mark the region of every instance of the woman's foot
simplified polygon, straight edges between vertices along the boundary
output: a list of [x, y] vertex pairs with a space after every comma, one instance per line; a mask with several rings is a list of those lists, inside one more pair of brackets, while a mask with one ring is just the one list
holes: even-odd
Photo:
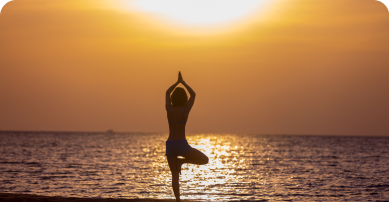
[[181, 174], [181, 169], [183, 162], [183, 160], [178, 158], [177, 159], [176, 164], [178, 173]]

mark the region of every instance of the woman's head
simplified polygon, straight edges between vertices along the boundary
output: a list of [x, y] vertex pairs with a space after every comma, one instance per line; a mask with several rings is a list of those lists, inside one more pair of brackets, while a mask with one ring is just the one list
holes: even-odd
[[172, 104], [174, 107], [179, 106], [185, 106], [187, 104], [188, 100], [188, 98], [186, 92], [183, 88], [179, 87], [177, 87], [172, 94], [171, 97]]

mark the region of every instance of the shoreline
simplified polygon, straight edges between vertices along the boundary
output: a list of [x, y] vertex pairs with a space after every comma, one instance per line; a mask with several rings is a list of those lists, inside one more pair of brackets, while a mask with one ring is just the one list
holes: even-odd
[[[5, 202], [175, 202], [175, 200], [173, 199], [125, 199], [105, 198], [83, 198], [69, 197], [49, 196], [45, 196], [29, 194], [4, 193], [0, 193], [0, 201]], [[183, 200], [181, 201], [190, 202], [195, 202], [197, 201], [189, 200]]]

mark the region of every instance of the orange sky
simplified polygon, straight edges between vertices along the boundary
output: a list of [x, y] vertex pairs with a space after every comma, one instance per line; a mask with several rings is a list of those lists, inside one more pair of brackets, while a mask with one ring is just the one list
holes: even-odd
[[109, 130], [135, 132], [168, 132], [164, 101], [165, 91], [177, 80], [177, 71], [181, 71], [185, 80], [197, 93], [196, 101], [187, 125], [187, 132], [249, 133], [272, 134], [389, 135], [389, 12], [382, 3], [372, 0], [281, 0], [267, 9], [266, 18], [262, 15], [253, 15], [237, 28], [198, 35], [163, 24], [154, 24], [131, 11], [108, 6], [104, 0], [15, 0], [6, 5], [0, 15], [0, 130], [99, 131]]

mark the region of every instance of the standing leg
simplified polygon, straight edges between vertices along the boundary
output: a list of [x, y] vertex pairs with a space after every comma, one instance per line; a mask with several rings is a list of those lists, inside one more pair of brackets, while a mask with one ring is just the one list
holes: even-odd
[[175, 156], [167, 156], [168, 163], [172, 174], [172, 185], [174, 194], [176, 198], [176, 202], [181, 202], [180, 198], [179, 181], [179, 172], [177, 168], [177, 157]]

